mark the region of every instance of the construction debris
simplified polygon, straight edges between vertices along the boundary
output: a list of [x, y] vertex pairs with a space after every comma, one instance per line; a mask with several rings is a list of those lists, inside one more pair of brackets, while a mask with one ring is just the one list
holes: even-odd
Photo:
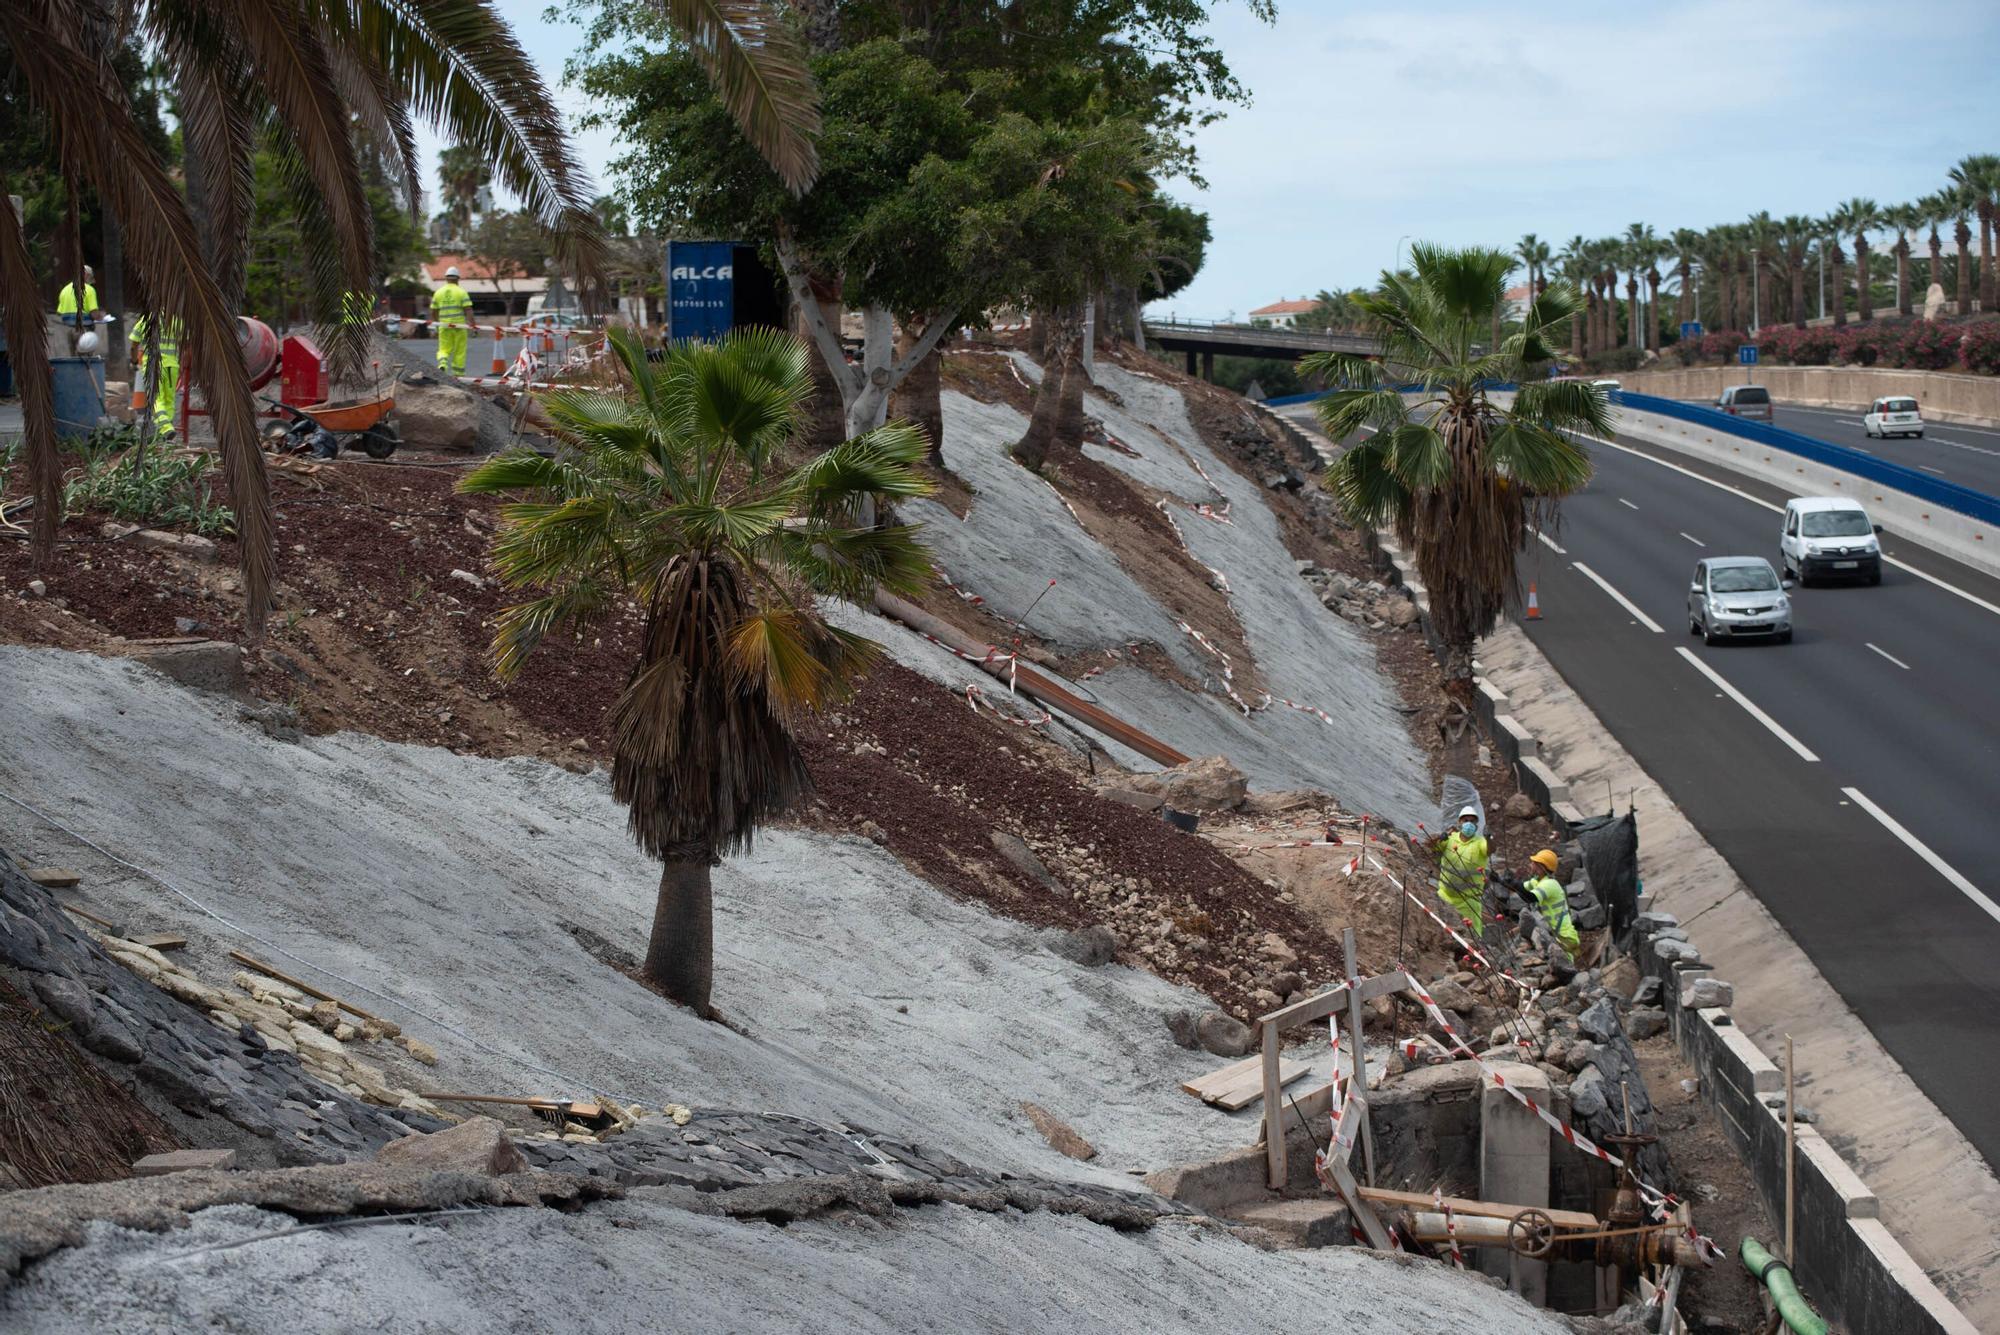
[[76, 887], [80, 882], [80, 874], [68, 868], [56, 866], [39, 866], [24, 869], [24, 873], [31, 882], [49, 889], [67, 889]]

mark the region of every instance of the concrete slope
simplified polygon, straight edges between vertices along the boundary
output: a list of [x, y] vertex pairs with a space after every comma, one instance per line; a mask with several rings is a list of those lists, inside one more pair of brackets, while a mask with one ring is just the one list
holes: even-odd
[[226, 1251], [201, 1251], [296, 1227], [296, 1220], [241, 1206], [205, 1211], [191, 1228], [164, 1238], [96, 1225], [90, 1243], [41, 1262], [0, 1298], [0, 1326], [35, 1335], [166, 1335], [209, 1327], [315, 1335], [364, 1330], [403, 1333], [558, 1330], [584, 1335], [651, 1330], [817, 1335], [829, 1331], [907, 1335], [940, 1331], [1047, 1332], [1253, 1332], [1301, 1318], [1326, 1329], [1384, 1335], [1477, 1331], [1484, 1335], [1558, 1335], [1568, 1324], [1474, 1278], [1431, 1264], [1403, 1264], [1350, 1248], [1302, 1252], [1264, 1252], [1202, 1225], [1170, 1222], [1136, 1235], [1049, 1213], [987, 1215], [949, 1204], [877, 1219], [838, 1215], [779, 1227], [690, 1213], [654, 1198], [598, 1204], [580, 1213], [511, 1209], [268, 1238]]
[[[741, 1031], [696, 1020], [592, 957], [576, 932], [642, 952], [659, 872], [631, 843], [603, 775], [579, 776], [532, 759], [493, 761], [346, 733], [286, 744], [241, 721], [232, 702], [188, 691], [125, 660], [7, 646], [0, 655], [12, 707], [0, 743], [0, 791], [23, 798], [109, 849], [158, 872], [270, 946], [256, 943], [2, 801], [0, 844], [23, 861], [60, 862], [84, 873], [80, 899], [150, 930], [180, 930], [202, 977], [227, 980], [229, 947], [245, 948], [399, 1023], [443, 1054], [430, 1086], [500, 1093], [587, 1094], [844, 1120], [924, 1141], [982, 1166], [1131, 1185], [1128, 1174], [1242, 1145], [1252, 1131], [1181, 1094], [1177, 1084], [1223, 1062], [1175, 1047], [1162, 1019], [1169, 1009], [1208, 1009], [1207, 1000], [1135, 969], [1081, 967], [1048, 952], [1041, 932], [947, 897], [867, 841], [780, 829], [716, 871], [716, 1003]], [[1068, 1121], [1101, 1151], [1088, 1166], [1056, 1155], [1019, 1113], [1020, 1100], [1034, 1100]]]
[[[1352, 809], [1369, 811], [1408, 826], [1429, 817], [1425, 763], [1396, 709], [1395, 687], [1375, 664], [1373, 650], [1357, 631], [1313, 600], [1279, 534], [1277, 520], [1257, 489], [1216, 458], [1191, 427], [1183, 398], [1167, 382], [1099, 364], [1099, 380], [1121, 397], [1123, 408], [1090, 394], [1086, 407], [1140, 458], [1087, 446], [1090, 456], [1188, 504], [1230, 504], [1229, 524], [1214, 522], [1177, 506], [1173, 516], [1198, 559], [1226, 575], [1235, 614], [1272, 693], [1326, 711], [1335, 722], [1275, 702], [1246, 716], [1221, 693], [1219, 661], [1197, 645], [1073, 518], [1054, 489], [1005, 454], [1027, 425], [1018, 411], [945, 393], [945, 459], [977, 492], [965, 521], [928, 501], [907, 507], [947, 573], [1002, 617], [1015, 617], [1037, 599], [1028, 629], [1067, 651], [1115, 650], [1132, 640], [1155, 640], [1186, 674], [1215, 688], [1193, 693], [1126, 664], [1093, 678], [1086, 687], [1109, 709], [1189, 755], [1226, 754], [1262, 789], [1313, 788], [1331, 793]], [[1024, 374], [1039, 378], [1033, 363], [1017, 358]]]

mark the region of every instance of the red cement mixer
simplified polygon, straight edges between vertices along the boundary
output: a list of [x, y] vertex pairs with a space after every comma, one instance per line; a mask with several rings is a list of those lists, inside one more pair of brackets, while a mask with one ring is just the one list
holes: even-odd
[[[281, 340], [267, 324], [248, 316], [237, 318], [238, 340], [252, 391], [263, 389], [275, 376], [279, 381], [279, 399], [262, 398], [268, 409], [260, 415], [273, 420], [264, 432], [267, 446], [332, 459], [345, 443], [360, 447], [372, 458], [383, 459], [394, 453], [400, 441], [390, 416], [394, 408], [394, 395], [379, 392], [358, 400], [329, 402], [330, 383], [326, 358], [314, 339], [305, 335], [287, 335]], [[183, 410], [189, 417], [207, 414], [185, 406], [186, 384], [183, 380]]]

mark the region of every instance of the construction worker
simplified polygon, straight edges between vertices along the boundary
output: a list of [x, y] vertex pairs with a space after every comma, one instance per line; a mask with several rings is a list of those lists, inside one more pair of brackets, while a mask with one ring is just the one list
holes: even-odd
[[1542, 869], [1541, 874], [1528, 878], [1518, 892], [1538, 910], [1543, 921], [1573, 960], [1580, 949], [1580, 938], [1571, 913], [1565, 888], [1555, 875], [1559, 860], [1554, 850], [1542, 849], [1528, 860]]
[[472, 309], [472, 301], [465, 289], [459, 285], [460, 272], [456, 265], [446, 268], [446, 284], [432, 293], [431, 309], [438, 336], [437, 366], [455, 376], [462, 375], [466, 367], [469, 333], [467, 326]]
[[1437, 894], [1470, 928], [1475, 937], [1482, 930], [1483, 910], [1489, 857], [1488, 842], [1479, 831], [1479, 810], [1467, 805], [1458, 814], [1458, 825], [1445, 839], [1440, 850]]
[[86, 264], [83, 269], [83, 283], [80, 301], [77, 284], [73, 281], [60, 290], [57, 301], [57, 312], [62, 323], [68, 327], [69, 348], [72, 354], [76, 353], [80, 337], [92, 327], [102, 315], [94, 285], [94, 269]]
[[[170, 436], [175, 433], [177, 395], [180, 377], [179, 344], [182, 327], [176, 318], [159, 320], [157, 327], [157, 356], [146, 369], [153, 394], [152, 403], [154, 420], [160, 437]], [[132, 326], [130, 338], [134, 366], [139, 365], [147, 356], [146, 344], [154, 326], [150, 316], [142, 315]]]

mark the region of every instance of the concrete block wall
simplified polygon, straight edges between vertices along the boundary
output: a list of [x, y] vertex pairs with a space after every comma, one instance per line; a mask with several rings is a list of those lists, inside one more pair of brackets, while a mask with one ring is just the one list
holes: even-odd
[[[1796, 1126], [1797, 1155], [1795, 1164], [1796, 1272], [1813, 1305], [1839, 1327], [1859, 1335], [1893, 1331], [1903, 1335], [1971, 1335], [1975, 1328], [1943, 1295], [1880, 1223], [1878, 1199], [1809, 1122]], [[1782, 1230], [1785, 1208], [1784, 1080], [1781, 1066], [1737, 1028], [1725, 1007], [1697, 1009], [1682, 1003], [1694, 979], [1711, 975], [1707, 965], [1666, 958], [1659, 933], [1672, 927], [1671, 915], [1644, 916], [1635, 932], [1635, 956], [1643, 972], [1662, 978], [1662, 999], [1676, 1043], [1699, 1074], [1702, 1097], [1715, 1108], [1722, 1127], [1750, 1169], [1766, 1209]], [[1783, 1233], [1761, 1241], [1782, 1255]]]
[[[1766, 386], [1781, 403], [1865, 412], [1875, 398], [1891, 394], [1917, 397], [1927, 418], [1978, 426], [2000, 426], [2000, 377], [1886, 368], [1836, 367], [1799, 367], [1760, 365], [1755, 370], [1755, 382]], [[1632, 391], [1677, 399], [1715, 401], [1725, 386], [1746, 383], [1745, 368], [1735, 366], [1664, 369], [1619, 374], [1621, 384]]]

